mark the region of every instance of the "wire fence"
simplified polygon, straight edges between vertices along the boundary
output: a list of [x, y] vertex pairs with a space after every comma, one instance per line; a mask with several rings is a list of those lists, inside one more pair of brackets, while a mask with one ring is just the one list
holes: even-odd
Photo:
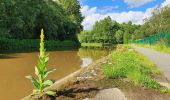
[[155, 44], [160, 40], [163, 39], [170, 39], [170, 30], [168, 30], [163, 32], [162, 32], [158, 34], [155, 34], [145, 38], [136, 40], [135, 39], [134, 43], [147, 44], [152, 44], [150, 45]]

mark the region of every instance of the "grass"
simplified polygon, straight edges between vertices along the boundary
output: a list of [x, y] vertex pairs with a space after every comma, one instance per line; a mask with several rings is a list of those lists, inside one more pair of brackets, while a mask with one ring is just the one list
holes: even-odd
[[81, 46], [86, 47], [102, 47], [104, 45], [101, 43], [81, 43]]
[[154, 44], [135, 44], [133, 45], [142, 46], [143, 47], [152, 49], [158, 51], [166, 53], [170, 53], [170, 39], [169, 41], [170, 38], [166, 39], [161, 39]]
[[[6, 53], [17, 52], [34, 51], [38, 51], [39, 49], [39, 40], [35, 39], [22, 39], [24, 40], [14, 39], [0, 38], [0, 53]], [[45, 41], [45, 46], [46, 46], [48, 51], [56, 50], [60, 50], [75, 49], [79, 47], [79, 43], [76, 42], [72, 40], [58, 41], [51, 40], [49, 41]]]
[[125, 45], [126, 46], [122, 45], [117, 47], [119, 48], [111, 54], [112, 58], [112, 63], [108, 64], [107, 64], [103, 67], [103, 71], [106, 76], [110, 78], [116, 78], [114, 79], [121, 78], [127, 78], [131, 81], [136, 85], [142, 86], [148, 88], [154, 89], [158, 89], [165, 92], [165, 91], [169, 91], [169, 90], [161, 86], [155, 79], [151, 77], [154, 74], [161, 74], [161, 71], [156, 68], [154, 63], [153, 63], [148, 59], [144, 56], [138, 52], [134, 50], [131, 46]]
[[133, 44], [135, 45], [143, 47], [152, 49], [158, 51], [166, 53], [170, 53], [170, 47], [167, 46], [163, 44], [157, 44], [153, 45], [147, 44]]

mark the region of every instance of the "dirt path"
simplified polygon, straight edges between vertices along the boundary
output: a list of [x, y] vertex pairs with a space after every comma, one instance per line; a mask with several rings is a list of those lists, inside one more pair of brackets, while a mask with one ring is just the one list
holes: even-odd
[[152, 61], [154, 62], [159, 69], [163, 71], [164, 75], [168, 80], [170, 83], [170, 54], [164, 53], [163, 53], [156, 51], [146, 48], [140, 47], [135, 47], [136, 50], [142, 53], [146, 56]]

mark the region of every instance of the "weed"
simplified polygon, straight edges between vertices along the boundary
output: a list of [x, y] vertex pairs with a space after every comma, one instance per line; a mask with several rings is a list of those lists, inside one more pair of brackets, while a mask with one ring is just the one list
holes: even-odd
[[[56, 69], [48, 68], [47, 69], [47, 64], [49, 60], [48, 54], [46, 54], [44, 47], [44, 34], [42, 29], [41, 34], [40, 39], [41, 37], [40, 44], [40, 52], [39, 57], [38, 66], [35, 67], [35, 74], [37, 75], [38, 79], [36, 79], [32, 76], [26, 76], [26, 78], [30, 79], [32, 83], [34, 88], [33, 93], [33, 94], [42, 95], [43, 93], [43, 89], [44, 89], [49, 86], [53, 84], [55, 82], [51, 80], [45, 80], [45, 79], [48, 75], [50, 73], [54, 71]], [[52, 95], [56, 94], [55, 93], [51, 91], [47, 91], [47, 94]]]

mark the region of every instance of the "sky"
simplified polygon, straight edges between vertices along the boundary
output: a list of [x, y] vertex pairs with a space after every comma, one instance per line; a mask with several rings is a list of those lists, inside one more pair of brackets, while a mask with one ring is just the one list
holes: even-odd
[[96, 21], [102, 20], [103, 19], [108, 16], [109, 16], [114, 20], [120, 23], [132, 21], [133, 24], [142, 24], [144, 23], [143, 19], [148, 18], [150, 17], [152, 12], [154, 9], [155, 8], [160, 5], [165, 6], [170, 4], [170, 0], [79, 0], [81, 5], [81, 12], [82, 14], [85, 18], [82, 24], [83, 25], [85, 30], [91, 30]]

